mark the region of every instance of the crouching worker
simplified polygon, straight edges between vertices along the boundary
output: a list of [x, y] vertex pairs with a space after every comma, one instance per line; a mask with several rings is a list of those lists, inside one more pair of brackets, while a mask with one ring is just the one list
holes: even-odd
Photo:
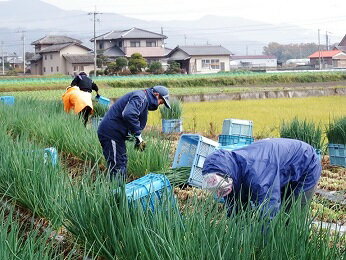
[[203, 188], [216, 192], [219, 197], [225, 197], [230, 213], [233, 209], [237, 210], [236, 203], [239, 201], [246, 203], [250, 201], [252, 205], [263, 206], [264, 211], [273, 216], [278, 212], [281, 206], [281, 202], [288, 196], [293, 195], [296, 199], [300, 194], [302, 206], [306, 205], [312, 197], [321, 174], [321, 163], [313, 147], [301, 141], [281, 138], [275, 138], [258, 141], [246, 147], [232, 151], [219, 150], [208, 156], [204, 164], [202, 172], [203, 176]]
[[125, 141], [134, 135], [135, 141], [135, 148], [143, 151], [145, 147], [141, 134], [146, 125], [147, 121], [148, 111], [153, 111], [158, 109], [159, 105], [164, 104], [168, 108], [170, 108], [169, 101], [169, 92], [167, 88], [162, 86], [155, 86], [155, 87], [128, 93], [116, 101], [110, 108], [105, 115], [98, 128], [98, 137], [102, 147], [104, 156], [107, 161], [110, 173], [112, 178], [116, 177], [122, 179], [126, 178], [127, 157]]
[[89, 115], [91, 115], [93, 111], [93, 107], [91, 97], [91, 93], [85, 92], [80, 90], [79, 87], [73, 86], [75, 87], [67, 87], [66, 91], [62, 97], [65, 112], [69, 113], [73, 108], [75, 114], [79, 114], [79, 116], [83, 118], [85, 127], [87, 123], [89, 118]]

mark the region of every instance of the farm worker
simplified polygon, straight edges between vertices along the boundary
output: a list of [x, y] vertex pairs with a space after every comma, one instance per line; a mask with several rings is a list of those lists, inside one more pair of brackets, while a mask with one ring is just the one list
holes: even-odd
[[249, 202], [253, 205], [262, 205], [265, 212], [273, 216], [277, 213], [280, 208], [283, 199], [292, 194], [296, 198], [302, 193], [302, 199], [301, 203], [303, 207], [312, 197], [321, 174], [321, 163], [313, 147], [308, 144], [298, 140], [279, 138], [261, 140], [242, 148], [231, 151], [223, 150], [219, 150], [213, 153], [206, 158], [202, 171], [203, 179], [203, 188], [216, 192], [219, 197], [225, 197], [229, 210], [236, 209], [237, 200], [241, 199], [242, 202]]
[[115, 177], [126, 178], [126, 172], [127, 160], [125, 140], [129, 140], [130, 136], [135, 136], [135, 148], [142, 151], [144, 150], [145, 144], [142, 138], [141, 134], [146, 125], [147, 121], [148, 111], [154, 111], [158, 109], [159, 105], [163, 104], [168, 108], [170, 108], [169, 99], [169, 92], [167, 88], [163, 86], [155, 86], [155, 87], [128, 93], [116, 101], [110, 108], [105, 115], [98, 128], [98, 137], [111, 174], [111, 178]]
[[[71, 83], [71, 86], [77, 86], [81, 89], [80, 90], [85, 92], [92, 93], [92, 90], [96, 91], [96, 98], [99, 98], [100, 96], [98, 92], [99, 89], [97, 85], [89, 78], [85, 72], [80, 72], [73, 80]], [[91, 99], [91, 94], [90, 97]]]
[[93, 111], [93, 107], [92, 102], [90, 97], [90, 93], [82, 91], [77, 87], [76, 86], [72, 87], [71, 86], [66, 89], [66, 91], [62, 97], [65, 112], [69, 113], [72, 108], [77, 115], [78, 113], [80, 117], [83, 117], [84, 121], [84, 125], [86, 126], [89, 116]]

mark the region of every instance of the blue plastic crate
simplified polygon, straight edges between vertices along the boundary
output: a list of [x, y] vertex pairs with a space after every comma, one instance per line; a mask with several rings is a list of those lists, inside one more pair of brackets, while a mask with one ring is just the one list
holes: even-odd
[[47, 163], [49, 159], [50, 160], [52, 165], [55, 166], [57, 164], [58, 160], [58, 153], [56, 149], [57, 148], [51, 147], [47, 148], [45, 148], [44, 151], [44, 163]]
[[100, 96], [97, 100], [99, 104], [109, 107], [107, 106], [110, 106], [110, 99], [102, 96]]
[[235, 144], [223, 146], [220, 146], [216, 149], [221, 149], [231, 151], [247, 146], [249, 145], [247, 144], [237, 143], [239, 144]]
[[220, 145], [224, 146], [238, 144], [250, 144], [254, 142], [254, 138], [246, 136], [232, 135], [220, 135], [218, 139], [220, 144]]
[[176, 151], [172, 168], [187, 167], [191, 167], [190, 175], [188, 181], [189, 184], [198, 187], [202, 187], [202, 180], [203, 182], [202, 174], [202, 170], [204, 162], [207, 156], [214, 152], [219, 145], [218, 143], [214, 141], [199, 135], [189, 134], [185, 134], [180, 137], [177, 149]]
[[[134, 201], [139, 201], [143, 208], [145, 209], [149, 206], [153, 211], [155, 209], [155, 205], [161, 202], [166, 191], [168, 195], [171, 190], [171, 185], [168, 179], [165, 175], [155, 174], [149, 174], [129, 183], [125, 185], [125, 192], [128, 199], [130, 203]], [[173, 204], [175, 202], [174, 198], [172, 193]]]
[[329, 144], [328, 146], [330, 162], [331, 165], [346, 167], [346, 145], [344, 144]]
[[253, 123], [251, 120], [231, 119], [225, 119], [223, 123], [222, 131], [222, 135], [237, 135], [241, 136], [252, 137], [253, 135]]
[[15, 101], [15, 97], [13, 96], [0, 96], [0, 102], [7, 105], [14, 105]]
[[172, 119], [168, 120], [166, 119], [162, 119], [162, 132], [165, 133], [181, 133], [183, 131], [182, 126], [182, 120], [178, 119]]

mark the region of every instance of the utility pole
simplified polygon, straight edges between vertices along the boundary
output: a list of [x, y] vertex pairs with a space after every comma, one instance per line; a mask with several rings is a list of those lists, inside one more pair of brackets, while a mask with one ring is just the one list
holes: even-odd
[[96, 12], [96, 5], [95, 8], [94, 12], [91, 12], [87, 14], [89, 15], [93, 15], [94, 31], [94, 74], [95, 78], [97, 74], [96, 72], [97, 68], [97, 60], [96, 43], [96, 16], [99, 14], [103, 14], [101, 13]]
[[23, 72], [25, 76], [26, 64], [25, 49], [25, 31], [22, 31], [22, 35], [23, 47]]
[[321, 56], [320, 41], [320, 29], [318, 29], [318, 45], [319, 59], [319, 70], [321, 70]]
[[187, 39], [186, 34], [184, 34], [185, 46], [186, 46]]
[[2, 41], [1, 40], [1, 44], [2, 58], [2, 74], [5, 75], [4, 58], [4, 51], [3, 46], [4, 42]]
[[328, 33], [326, 30], [326, 50], [329, 50], [328, 37]]

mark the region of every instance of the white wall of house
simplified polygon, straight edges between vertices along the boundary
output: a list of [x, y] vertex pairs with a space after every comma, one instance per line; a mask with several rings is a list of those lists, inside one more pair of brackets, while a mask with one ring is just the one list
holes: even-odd
[[62, 70], [61, 62], [60, 60], [60, 56], [59, 52], [51, 52], [49, 53], [42, 53], [42, 69], [43, 75], [49, 75], [53, 74], [64, 73], [64, 70]]
[[192, 56], [190, 60], [190, 69], [189, 73], [194, 74], [216, 73], [220, 71], [229, 71], [230, 69], [230, 56], [222, 55], [224, 56]]
[[67, 61], [66, 62], [66, 74], [74, 76], [74, 75], [79, 73], [83, 71], [89, 75], [91, 70], [94, 70], [94, 65], [92, 64], [72, 64]]
[[245, 67], [277, 67], [277, 59], [238, 59], [236, 60], [231, 60], [230, 63], [231, 67], [238, 67], [236, 68]]
[[68, 54], [80, 55], [84, 54], [88, 54], [90, 52], [84, 48], [81, 47], [76, 45], [72, 45], [65, 48], [60, 51], [60, 60], [61, 66], [64, 72], [62, 73], [67, 74], [68, 71], [66, 67], [66, 63], [64, 58], [63, 55]]
[[124, 45], [121, 49], [124, 51], [125, 55], [129, 57], [134, 53], [141, 53], [143, 57], [155, 57], [164, 56], [165, 52], [165, 50], [163, 47], [163, 41], [160, 39], [133, 39], [129, 40], [124, 40]]

